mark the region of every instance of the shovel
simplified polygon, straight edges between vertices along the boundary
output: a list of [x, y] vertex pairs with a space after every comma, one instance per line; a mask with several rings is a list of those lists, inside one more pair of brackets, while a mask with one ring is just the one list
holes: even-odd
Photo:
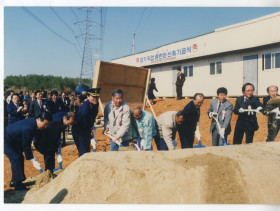
[[224, 137], [224, 136], [225, 135], [220, 133], [221, 129], [220, 122], [219, 124], [218, 117], [218, 113], [216, 118], [213, 114], [213, 119], [216, 121], [220, 135], [220, 136], [222, 139], [223, 140], [223, 144], [219, 145], [222, 146], [230, 145], [232, 144], [227, 144], [227, 143]]
[[[59, 168], [53, 170], [53, 172], [55, 172], [64, 168], [62, 168], [62, 163], [64, 161], [62, 161], [60, 162], [59, 163]], [[60, 142], [59, 149], [59, 153], [58, 153], [61, 157], [62, 155], [61, 154], [62, 140]]]
[[198, 124], [195, 132], [195, 134], [198, 140], [198, 145], [195, 145], [194, 148], [202, 148], [207, 146], [201, 144], [200, 136], [201, 137], [199, 130], [199, 127]]
[[[119, 145], [119, 148], [120, 146], [123, 150], [124, 151], [128, 150], [129, 149], [129, 145], [128, 147], [126, 147], [121, 144], [122, 140], [120, 139], [119, 141], [115, 142], [115, 143]], [[110, 138], [110, 139], [115, 141], [117, 139], [109, 133], [107, 132], [108, 133], [103, 133]]]

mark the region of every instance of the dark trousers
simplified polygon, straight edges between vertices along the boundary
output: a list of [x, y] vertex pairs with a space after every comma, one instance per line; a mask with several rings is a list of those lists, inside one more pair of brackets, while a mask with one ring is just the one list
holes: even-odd
[[270, 142], [274, 141], [278, 134], [280, 127], [280, 121], [278, 118], [277, 120], [273, 119], [268, 119], [268, 136], [266, 142]]
[[90, 152], [90, 147], [91, 131], [82, 131], [78, 129], [73, 129], [72, 132], [73, 137], [74, 141], [79, 153], [79, 157], [88, 152]]
[[24, 172], [24, 157], [22, 152], [22, 148], [21, 144], [17, 145], [14, 145], [10, 143], [11, 144], [4, 144], [4, 154], [9, 158], [11, 165], [12, 174], [12, 178], [11, 181], [16, 182], [21, 182], [25, 180], [26, 178]]
[[[115, 143], [110, 139], [110, 151], [118, 151], [119, 147], [119, 145]], [[126, 147], [129, 146], [129, 140], [125, 141], [124, 140], [121, 144], [121, 145]]]
[[254, 132], [256, 131], [252, 131], [248, 130], [247, 129], [243, 124], [237, 123], [235, 129], [234, 133], [233, 144], [241, 144], [242, 142], [242, 140], [245, 132], [246, 135], [246, 144], [248, 144], [253, 142]]
[[65, 127], [62, 132], [62, 139], [63, 137], [62, 142], [63, 146], [67, 145], [66, 144], [65, 131]]
[[55, 153], [53, 152], [51, 153], [45, 153], [44, 155], [45, 171], [48, 170], [53, 171], [53, 170], [55, 167]]
[[182, 149], [187, 148], [193, 148], [194, 138], [194, 134], [188, 134], [184, 136], [183, 139], [180, 139], [181, 143], [181, 145]]
[[176, 87], [177, 99], [181, 100], [182, 98], [182, 86], [177, 86], [176, 84]]
[[162, 138], [161, 137], [159, 143], [160, 147], [159, 150], [162, 151], [168, 151], [168, 148], [164, 139]]

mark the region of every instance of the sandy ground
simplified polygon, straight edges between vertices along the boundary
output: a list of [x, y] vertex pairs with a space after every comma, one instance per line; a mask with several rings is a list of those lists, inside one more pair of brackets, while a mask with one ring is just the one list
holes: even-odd
[[[126, 203], [127, 198], [131, 199], [128, 195], [135, 194], [137, 191], [127, 185], [126, 179], [129, 179], [124, 175], [128, 174], [133, 180], [133, 186], [142, 187], [147, 187], [151, 195], [155, 191], [163, 191], [168, 199], [161, 201], [160, 197], [153, 199], [154, 201], [146, 201], [150, 199], [141, 199], [141, 193], [133, 202], [133, 200], [129, 203], [279, 203], [279, 201], [276, 202], [273, 198], [260, 195], [261, 200], [255, 200], [258, 195], [258, 191], [252, 192], [243, 187], [254, 187], [260, 191], [266, 186], [269, 187], [264, 180], [257, 178], [251, 180], [259, 184], [252, 184], [247, 178], [251, 178], [247, 175], [253, 174], [255, 172], [265, 179], [269, 177], [280, 176], [279, 172], [276, 171], [271, 174], [268, 170], [271, 168], [279, 169], [279, 156], [273, 148], [279, 149], [280, 134], [279, 133], [276, 139], [276, 143], [261, 143], [255, 144], [258, 142], [265, 142], [267, 135], [267, 118], [261, 114], [257, 114], [260, 129], [255, 133], [254, 144], [240, 146], [215, 147], [211, 147], [211, 135], [209, 130], [211, 120], [208, 119], [207, 112], [211, 100], [206, 99], [201, 109], [200, 131], [202, 144], [208, 146], [206, 149], [199, 149], [177, 150], [173, 152], [157, 152], [154, 146], [154, 153], [144, 152], [124, 152], [115, 154], [109, 151], [109, 142], [108, 138], [101, 134], [102, 130], [97, 130], [96, 135], [96, 139], [98, 140], [97, 151], [102, 152], [106, 149], [106, 153], [92, 153], [77, 160], [78, 156], [78, 153], [76, 148], [69, 153], [72, 147], [71, 141], [68, 141], [68, 145], [62, 149], [63, 163], [63, 169], [66, 168], [62, 173], [50, 183], [41, 188], [47, 188], [50, 184], [54, 184], [55, 181], [59, 181], [60, 175], [64, 175], [63, 178], [71, 167], [72, 171], [70, 174], [74, 177], [74, 168], [81, 173], [85, 171], [94, 171], [97, 176], [108, 182], [110, 181], [110, 177], [116, 174], [121, 177], [121, 189], [128, 194], [125, 198], [125, 194], [118, 200], [118, 194], [114, 197], [104, 195], [105, 198], [99, 198], [94, 201], [90, 199], [77, 199], [76, 203]], [[4, 202], [14, 202], [21, 203], [25, 197], [24, 203], [34, 203], [36, 202], [26, 198], [26, 196], [35, 192], [34, 191], [36, 177], [39, 173], [32, 165], [31, 161], [25, 161], [25, 173], [28, 180], [24, 181], [29, 184], [32, 189], [26, 193], [19, 193], [11, 188], [9, 186], [11, 175], [10, 163], [6, 156], [4, 156]], [[169, 185], [165, 185], [166, 180], [164, 180], [155, 185], [155, 189], [151, 191], [148, 187], [155, 184], [149, 182], [153, 177], [157, 178], [162, 176], [172, 179], [171, 175], [160, 174], [163, 172], [169, 172], [169, 168], [173, 173], [170, 173], [177, 178], [179, 184], [184, 183], [188, 189], [192, 189], [196, 197], [192, 197], [188, 196], [189, 199], [185, 199], [186, 194], [184, 193], [183, 189], [177, 193], [177, 199], [170, 197], [170, 193], [168, 190]], [[191, 100], [187, 99], [179, 101], [174, 99], [167, 99], [158, 101], [153, 107], [157, 116], [164, 112], [173, 110], [178, 111], [184, 108], [184, 106]], [[233, 192], [238, 196], [246, 195], [246, 197], [238, 197], [241, 199], [238, 199], [232, 195], [225, 194], [225, 199], [219, 195], [213, 199], [215, 190], [214, 188], [210, 194], [208, 194], [208, 200], [205, 194], [198, 197], [201, 187], [205, 188], [205, 184], [212, 183], [218, 185], [228, 180], [232, 182], [223, 185], [218, 188], [220, 190], [222, 186], [224, 193]], [[71, 203], [67, 199], [73, 197], [72, 190], [62, 181], [57, 185], [53, 185], [62, 188], [60, 193], [53, 193], [59, 195], [59, 199], [55, 198], [53, 202]], [[174, 156], [174, 160], [178, 156], [179, 161], [180, 160], [188, 159], [187, 160], [195, 163], [191, 165], [197, 165], [198, 160], [200, 163], [200, 167], [194, 168], [190, 168], [180, 164], [175, 162], [162, 162], [167, 164], [161, 164], [153, 160], [155, 159], [159, 161], [164, 158], [170, 156]], [[127, 164], [128, 160], [131, 160], [130, 164], [135, 162], [138, 163], [136, 166], [145, 167], [146, 164], [151, 164], [153, 165], [146, 168], [150, 168], [150, 175], [145, 171], [141, 172], [141, 168], [136, 167], [136, 170], [128, 170], [124, 166], [123, 174], [117, 163], [113, 165], [114, 162], [120, 159], [120, 163]], [[91, 182], [85, 182], [84, 180], [86, 176], [79, 176], [73, 180], [82, 180], [87, 187], [97, 185], [102, 192], [108, 192], [112, 191], [109, 185], [96, 183], [95, 181], [96, 177], [89, 177]], [[234, 128], [237, 116], [233, 114], [233, 118], [231, 122], [232, 132], [228, 138], [228, 142], [232, 144]], [[35, 149], [34, 154], [36, 158], [41, 164], [44, 170], [43, 157]], [[46, 201], [41, 201], [38, 199], [41, 203], [50, 203], [51, 201], [55, 196], [52, 196], [53, 198], [41, 197]], [[146, 175], [145, 182], [139, 182], [139, 186], [137, 184], [139, 179], [133, 179], [134, 178], [141, 178], [141, 175]], [[84, 168], [87, 162], [93, 162], [92, 169]], [[81, 195], [82, 192], [87, 191], [85, 185], [83, 190], [78, 191], [74, 195]], [[104, 176], [99, 171], [104, 170], [105, 169], [101, 166], [105, 165], [107, 169]], [[177, 149], [181, 148], [179, 139], [177, 134], [176, 139], [178, 143]], [[139, 161], [147, 158], [147, 162], [142, 165]], [[222, 175], [228, 175], [224, 179], [216, 176], [221, 174]], [[116, 159], [111, 158], [111, 155], [120, 156]], [[211, 168], [206, 168], [210, 163], [214, 163]], [[205, 177], [200, 175], [212, 175], [217, 175], [215, 176]], [[235, 104], [235, 99], [229, 99], [233, 104]], [[225, 169], [220, 169], [221, 166], [229, 167]], [[243, 189], [237, 188], [239, 183]], [[176, 182], [172, 178], [173, 186]], [[65, 196], [65, 199], [61, 200], [61, 196]], [[114, 174], [112, 169], [119, 173]], [[263, 161], [262, 157], [266, 157], [267, 159]], [[279, 184], [276, 184], [275, 187], [279, 188]], [[116, 166], [116, 168], [110, 169], [112, 166]], [[194, 180], [196, 185], [192, 186]], [[123, 157], [126, 153], [128, 157]], [[81, 162], [81, 167], [77, 164]], [[273, 165], [278, 162], [278, 166]], [[74, 163], [68, 168], [67, 168], [71, 163]], [[274, 181], [269, 181], [274, 185]], [[57, 190], [56, 187], [50, 188]], [[220, 163], [211, 162], [211, 160]], [[135, 167], [135, 165], [132, 165], [132, 169]], [[168, 165], [164, 168], [161, 166]], [[184, 195], [180, 196], [179, 192]], [[151, 111], [148, 107], [147, 111]], [[195, 144], [197, 144], [197, 140], [195, 140]], [[279, 196], [279, 192], [275, 195]], [[142, 194], [143, 198], [146, 194]], [[242, 150], [237, 149], [242, 147]], [[199, 154], [203, 152], [205, 154]], [[240, 165], [244, 163], [244, 166]], [[238, 178], [244, 178], [239, 180]], [[94, 191], [97, 191], [96, 187]], [[108, 196], [109, 198], [104, 200]], [[98, 158], [98, 160], [93, 159]], [[94, 167], [99, 166], [99, 168]], [[115, 184], [117, 183], [115, 179]], [[67, 190], [67, 195], [65, 190]]]
[[62, 203], [139, 204], [206, 204], [280, 204], [280, 184], [279, 178], [280, 172], [280, 142], [273, 143], [260, 143], [240, 146], [212, 147], [202, 149], [180, 150], [169, 152], [123, 152], [89, 153], [75, 161], [56, 178], [46, 185], [37, 190], [29, 190], [22, 203]]

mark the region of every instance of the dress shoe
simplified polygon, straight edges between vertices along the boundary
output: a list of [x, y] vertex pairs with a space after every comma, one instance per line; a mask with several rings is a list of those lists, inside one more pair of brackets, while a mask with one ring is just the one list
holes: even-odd
[[10, 187], [15, 187], [15, 182], [13, 181], [10, 182]]
[[16, 182], [15, 185], [15, 190], [19, 191], [28, 190], [25, 186], [25, 185], [22, 184], [22, 182]]

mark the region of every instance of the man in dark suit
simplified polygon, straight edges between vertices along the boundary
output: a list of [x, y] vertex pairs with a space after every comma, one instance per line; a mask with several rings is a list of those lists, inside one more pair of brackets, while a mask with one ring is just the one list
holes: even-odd
[[45, 103], [42, 99], [42, 92], [39, 90], [37, 90], [36, 93], [36, 99], [32, 101], [30, 107], [29, 111], [29, 115], [30, 117], [34, 117], [38, 116], [43, 112], [48, 110], [46, 106], [46, 101]]
[[201, 93], [196, 93], [194, 96], [194, 100], [193, 100], [185, 106], [183, 110], [183, 114], [184, 120], [182, 124], [178, 129], [179, 134], [181, 142], [182, 149], [187, 148], [193, 148], [194, 137], [196, 129], [196, 127], [200, 117], [200, 107], [202, 106], [204, 99], [204, 95]]
[[32, 91], [30, 96], [27, 102], [27, 106], [28, 112], [30, 109], [31, 104], [35, 99], [36, 101], [36, 93], [33, 91]]
[[7, 105], [7, 110], [9, 114], [9, 119], [8, 124], [10, 125], [16, 122], [25, 118], [24, 114], [27, 113], [27, 109], [23, 107], [23, 106], [19, 101], [19, 96], [17, 94], [13, 94], [11, 102]]
[[47, 102], [47, 108], [48, 110], [52, 115], [58, 112], [65, 111], [65, 109], [64, 105], [60, 99], [58, 97], [58, 92], [56, 90], [52, 90], [51, 93], [51, 99], [48, 99]]
[[[246, 143], [252, 143], [253, 141], [254, 133], [259, 127], [257, 121], [256, 113], [257, 111], [258, 113], [262, 111], [262, 105], [260, 102], [259, 98], [253, 96], [254, 90], [254, 85], [250, 83], [243, 84], [242, 91], [244, 95], [245, 96], [238, 97], [235, 104], [234, 113], [238, 115], [238, 118], [236, 123], [234, 135], [233, 144], [241, 144], [245, 132], [246, 135]], [[243, 110], [248, 108], [251, 105], [251, 109], [256, 109], [256, 112], [253, 112], [248, 112]]]
[[62, 109], [64, 109], [63, 112], [69, 112], [70, 110], [70, 100], [67, 96], [65, 92], [63, 92], [62, 91], [61, 96], [59, 99], [63, 104], [64, 105]]
[[181, 100], [182, 98], [182, 88], [185, 81], [185, 75], [181, 72], [181, 68], [178, 68], [177, 71], [177, 78], [176, 82], [175, 86], [176, 84], [177, 100]]
[[232, 103], [228, 101], [227, 102], [226, 96], [227, 98], [227, 89], [223, 87], [217, 89], [217, 95], [218, 99], [212, 100], [210, 104], [210, 107], [208, 111], [209, 118], [213, 118], [211, 117], [217, 118], [218, 121], [221, 129], [219, 131], [219, 128], [215, 119], [212, 119], [211, 125], [210, 128], [210, 132], [212, 132], [212, 146], [218, 146], [223, 144], [222, 136], [223, 137], [227, 140], [227, 136], [230, 134], [231, 130], [230, 122], [232, 117], [233, 107]]
[[75, 121], [75, 113], [73, 112], [58, 112], [53, 115], [52, 116], [52, 121], [51, 123], [46, 130], [40, 131], [39, 130], [36, 134], [34, 144], [35, 148], [42, 154], [44, 155], [45, 170], [50, 170], [52, 173], [55, 166], [55, 153], [58, 152], [60, 143], [61, 132], [66, 128], [64, 127], [71, 126]]
[[26, 187], [22, 183], [26, 178], [24, 172], [24, 159], [23, 152], [24, 152], [26, 160], [30, 160], [37, 169], [40, 165], [33, 155], [31, 145], [32, 139], [38, 130], [43, 130], [47, 128], [51, 121], [51, 116], [47, 113], [42, 113], [39, 117], [35, 118], [36, 117], [31, 117], [17, 122], [13, 124], [6, 127], [4, 133], [4, 153], [9, 159], [11, 164], [12, 176], [10, 186], [15, 188], [15, 189], [20, 191], [22, 190], [26, 190]]
[[267, 104], [269, 100], [274, 99], [278, 96], [278, 87], [274, 85], [270, 86], [267, 89], [268, 96], [266, 97], [264, 97], [263, 102], [264, 114], [267, 115], [268, 119], [268, 131], [267, 142], [274, 141], [277, 136], [278, 133], [280, 128], [280, 119], [278, 119], [276, 118], [276, 114], [271, 112], [273, 110], [278, 107], [276, 106]]

